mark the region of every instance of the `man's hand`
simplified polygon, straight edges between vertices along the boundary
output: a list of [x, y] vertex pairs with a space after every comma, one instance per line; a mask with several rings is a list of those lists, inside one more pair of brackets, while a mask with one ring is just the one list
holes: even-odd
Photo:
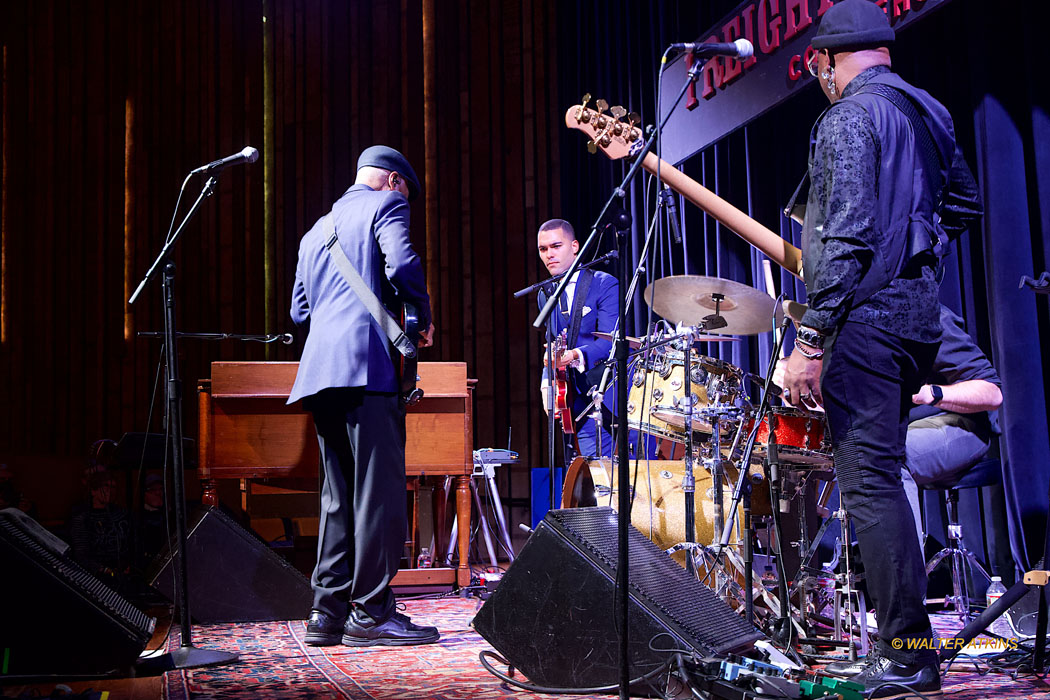
[[[558, 370], [574, 362], [578, 359], [575, 350], [565, 350], [556, 360], [556, 366]], [[543, 360], [544, 366], [548, 366], [548, 353], [545, 351], [543, 355]]]
[[786, 402], [798, 408], [815, 408], [823, 405], [823, 399], [820, 390], [820, 381], [822, 370], [822, 358], [809, 359], [796, 349], [792, 353], [787, 361], [784, 373], [783, 396]]
[[433, 346], [435, 329], [433, 322], [431, 322], [428, 329], [420, 334], [420, 339], [418, 342], [417, 346], [421, 348], [429, 347]]
[[934, 398], [930, 384], [924, 384], [917, 393], [912, 395], [912, 402], [917, 405], [931, 405], [934, 400]]

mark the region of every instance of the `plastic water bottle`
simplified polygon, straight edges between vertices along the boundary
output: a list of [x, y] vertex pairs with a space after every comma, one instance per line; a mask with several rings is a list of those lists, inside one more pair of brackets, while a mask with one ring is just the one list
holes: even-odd
[[[1014, 634], [1009, 622], [1004, 613], [994, 620], [989, 627], [988, 631], [994, 634], [1008, 639], [1012, 638]], [[999, 576], [993, 576], [990, 584], [986, 592], [986, 603], [989, 608], [1007, 591]]]
[[424, 568], [431, 568], [433, 563], [431, 554], [428, 548], [425, 547], [421, 549], [417, 562], [417, 568], [423, 569]]

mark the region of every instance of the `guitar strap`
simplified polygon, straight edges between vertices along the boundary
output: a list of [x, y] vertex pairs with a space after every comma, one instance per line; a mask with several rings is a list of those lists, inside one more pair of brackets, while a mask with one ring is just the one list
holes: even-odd
[[575, 347], [582, 321], [582, 310], [585, 304], [590, 285], [593, 279], [594, 274], [592, 270], [583, 270], [578, 277], [573, 297], [573, 306], [571, 316], [571, 323], [567, 335], [567, 346], [571, 348]]
[[338, 243], [338, 234], [335, 228], [333, 215], [330, 211], [322, 220], [323, 232], [325, 239], [325, 247], [343, 276], [398, 352], [405, 357], [411, 359], [416, 356], [415, 346], [391, 314], [382, 304], [354, 267]]

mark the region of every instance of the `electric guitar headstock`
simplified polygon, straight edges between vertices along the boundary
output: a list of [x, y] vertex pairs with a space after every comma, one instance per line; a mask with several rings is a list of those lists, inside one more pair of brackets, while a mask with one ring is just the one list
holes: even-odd
[[641, 119], [637, 113], [629, 112], [621, 106], [614, 106], [610, 108], [605, 100], [598, 99], [593, 108], [587, 106], [591, 99], [590, 93], [582, 97], [581, 103], [568, 109], [565, 116], [565, 122], [568, 127], [582, 131], [590, 137], [587, 146], [589, 152], [593, 154], [600, 150], [611, 159], [616, 160], [628, 156], [645, 144], [640, 126]]

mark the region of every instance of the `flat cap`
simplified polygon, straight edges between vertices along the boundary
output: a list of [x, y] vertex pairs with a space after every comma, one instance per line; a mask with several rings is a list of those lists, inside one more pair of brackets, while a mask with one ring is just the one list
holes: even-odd
[[895, 34], [884, 11], [870, 0], [842, 0], [831, 7], [824, 15], [811, 45], [815, 50], [860, 46], [884, 46], [894, 42]]
[[409, 191], [409, 200], [415, 199], [421, 191], [421, 186], [418, 177], [406, 158], [395, 149], [382, 145], [377, 145], [366, 148], [358, 158], [357, 169], [369, 166], [399, 173], [406, 181]]

